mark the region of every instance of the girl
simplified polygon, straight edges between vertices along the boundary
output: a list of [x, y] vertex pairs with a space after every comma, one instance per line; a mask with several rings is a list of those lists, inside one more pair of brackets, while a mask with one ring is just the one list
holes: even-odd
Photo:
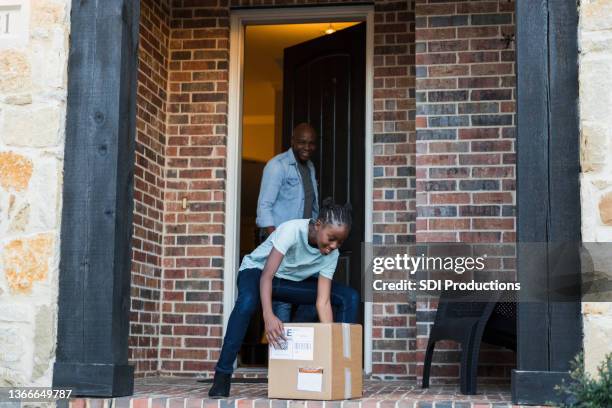
[[[315, 304], [319, 320], [323, 323], [333, 322], [332, 305], [337, 308], [337, 320], [347, 323], [356, 323], [360, 295], [353, 289], [332, 281], [339, 255], [338, 249], [349, 235], [351, 223], [350, 206], [339, 206], [329, 199], [324, 200], [317, 220], [299, 219], [284, 222], [257, 248], [242, 260], [237, 280], [238, 296], [230, 317], [220, 356], [216, 366], [213, 384], [209, 392], [209, 397], [228, 397], [233, 366], [252, 316], [261, 301], [265, 326], [265, 333], [269, 343], [276, 347], [284, 338], [283, 324], [272, 311], [272, 299], [298, 304]], [[307, 279], [318, 273], [318, 278]]]

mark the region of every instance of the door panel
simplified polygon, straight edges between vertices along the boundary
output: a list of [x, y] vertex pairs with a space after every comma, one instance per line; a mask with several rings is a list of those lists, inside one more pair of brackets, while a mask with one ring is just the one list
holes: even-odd
[[284, 91], [283, 142], [285, 149], [289, 148], [292, 129], [301, 122], [309, 122], [319, 134], [319, 146], [313, 158], [317, 176], [320, 200], [331, 195], [338, 203], [351, 202], [353, 209], [353, 227], [349, 237], [342, 247], [339, 263], [334, 279], [361, 291], [360, 250], [364, 236], [365, 166], [365, 22], [346, 29], [285, 49], [284, 58]]

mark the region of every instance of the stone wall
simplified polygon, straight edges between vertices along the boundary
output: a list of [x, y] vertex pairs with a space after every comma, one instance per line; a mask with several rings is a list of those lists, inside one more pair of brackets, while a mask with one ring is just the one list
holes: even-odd
[[60, 219], [67, 81], [67, 70], [70, 0], [32, 0], [29, 32], [26, 45], [0, 49], [0, 345], [0, 386], [30, 385], [51, 386], [56, 337]]
[[[581, 154], [582, 237], [584, 242], [612, 242], [612, 18], [612, 0], [582, 0], [580, 8], [579, 39], [580, 54], [579, 63]], [[612, 303], [608, 302], [583, 303], [584, 344], [586, 368], [593, 373], [596, 367], [603, 359], [605, 354], [612, 352]], [[607, 275], [607, 279], [612, 279], [611, 259], [593, 259], [598, 265], [598, 271]]]

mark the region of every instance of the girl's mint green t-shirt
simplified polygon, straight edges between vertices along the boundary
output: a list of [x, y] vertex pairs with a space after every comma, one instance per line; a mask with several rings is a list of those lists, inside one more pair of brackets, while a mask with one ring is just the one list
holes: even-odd
[[275, 275], [276, 277], [295, 281], [301, 281], [318, 273], [327, 278], [332, 279], [335, 271], [339, 255], [337, 248], [327, 255], [321, 254], [318, 248], [311, 247], [308, 243], [308, 219], [295, 219], [283, 223], [261, 244], [252, 252], [244, 257], [239, 270], [255, 268], [263, 270], [266, 261], [273, 247], [284, 255], [283, 259]]

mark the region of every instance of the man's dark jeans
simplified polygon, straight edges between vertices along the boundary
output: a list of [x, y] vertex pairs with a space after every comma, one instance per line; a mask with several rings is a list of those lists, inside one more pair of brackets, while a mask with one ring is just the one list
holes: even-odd
[[[233, 370], [233, 364], [241, 347], [252, 316], [260, 306], [260, 293], [259, 286], [262, 269], [247, 269], [239, 272], [238, 279], [238, 297], [229, 319], [221, 353], [215, 369], [219, 372], [231, 374]], [[272, 283], [272, 299], [303, 305], [312, 305], [316, 303], [317, 289], [317, 278], [312, 278], [299, 282], [292, 281], [274, 277]], [[346, 323], [356, 323], [360, 301], [358, 292], [347, 286], [332, 281], [332, 287], [330, 300], [336, 311], [335, 321]]]

